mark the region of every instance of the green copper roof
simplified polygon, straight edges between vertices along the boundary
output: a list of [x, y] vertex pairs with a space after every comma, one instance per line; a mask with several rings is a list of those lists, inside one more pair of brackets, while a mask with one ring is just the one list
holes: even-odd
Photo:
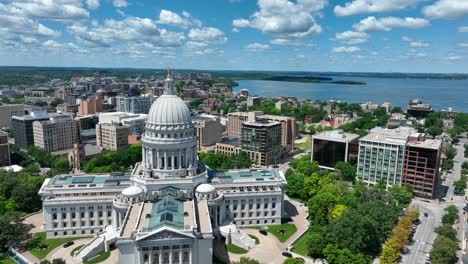
[[175, 228], [183, 229], [184, 223], [184, 209], [182, 200], [177, 199], [177, 195], [178, 189], [171, 187], [167, 187], [161, 190], [161, 195], [158, 201], [153, 204], [150, 215], [144, 216], [150, 218], [147, 225], [148, 230], [156, 229], [164, 225], [168, 225]]

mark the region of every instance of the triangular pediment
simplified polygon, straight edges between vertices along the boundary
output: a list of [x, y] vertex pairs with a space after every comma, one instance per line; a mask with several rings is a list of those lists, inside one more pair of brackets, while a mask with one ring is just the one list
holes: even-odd
[[165, 226], [155, 230], [148, 234], [137, 239], [137, 241], [142, 242], [142, 241], [159, 240], [164, 240], [169, 239], [167, 240], [180, 239], [184, 239], [191, 238], [191, 239], [195, 237], [194, 235], [185, 233], [173, 228], [166, 226]]

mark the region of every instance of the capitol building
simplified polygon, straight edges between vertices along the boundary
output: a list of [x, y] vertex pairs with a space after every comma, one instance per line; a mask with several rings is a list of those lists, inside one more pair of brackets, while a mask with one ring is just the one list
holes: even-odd
[[286, 182], [282, 173], [276, 170], [249, 169], [244, 170], [215, 171], [206, 167], [197, 154], [197, 138], [189, 109], [184, 101], [178, 96], [169, 71], [165, 83], [165, 91], [151, 106], [142, 139], [142, 161], [134, 166], [130, 173], [92, 174], [79, 173], [56, 176], [45, 181], [39, 192], [43, 202], [43, 226], [48, 238], [93, 236], [92, 240], [77, 252], [75, 258], [77, 262], [89, 260], [103, 251], [118, 250], [119, 263], [156, 264], [168, 263], [173, 264], [211, 264], [213, 257], [213, 241], [219, 239], [247, 249], [255, 246], [255, 241], [244, 233], [237, 227], [275, 225], [280, 224], [283, 212], [284, 187]]

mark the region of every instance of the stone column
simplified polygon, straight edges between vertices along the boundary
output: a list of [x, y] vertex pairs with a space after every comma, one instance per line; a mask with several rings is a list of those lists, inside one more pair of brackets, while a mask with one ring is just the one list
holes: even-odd
[[161, 162], [160, 157], [160, 151], [158, 150], [156, 151], [156, 155], [157, 159], [156, 157], [157, 162], [156, 163], [153, 167], [153, 168], [160, 169]]
[[170, 246], [169, 255], [169, 264], [173, 264], [173, 246]]
[[183, 262], [183, 256], [182, 251], [183, 253], [182, 247], [179, 247], [179, 264], [182, 264]]
[[163, 253], [161, 248], [160, 246], [159, 253], [159, 264], [162, 264], [162, 257]]
[[192, 264], [192, 255], [193, 251], [191, 247], [189, 250], [189, 264]]
[[167, 170], [167, 152], [164, 152], [164, 169]]
[[181, 169], [182, 167], [182, 150], [179, 150], [178, 154], [179, 152], [179, 159], [178, 157], [179, 161], [179, 163], [178, 166], [179, 164], [178, 168]]
[[149, 250], [148, 261], [149, 264], [153, 264], [153, 253], [154, 252], [150, 251]]
[[171, 169], [175, 169], [175, 153], [173, 153], [175, 152], [171, 153]]

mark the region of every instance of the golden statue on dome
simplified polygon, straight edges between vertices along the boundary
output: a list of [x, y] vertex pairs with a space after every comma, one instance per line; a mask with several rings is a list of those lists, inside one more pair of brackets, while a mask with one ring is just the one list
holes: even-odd
[[169, 78], [171, 75], [171, 70], [169, 66], [167, 69], [167, 77]]

